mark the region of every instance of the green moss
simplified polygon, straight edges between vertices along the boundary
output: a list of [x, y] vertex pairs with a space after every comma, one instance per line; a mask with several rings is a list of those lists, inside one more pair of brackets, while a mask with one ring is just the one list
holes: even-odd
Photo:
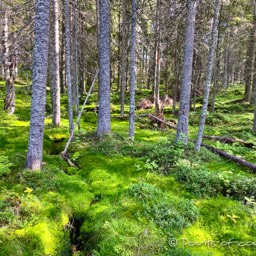
[[[28, 139], [30, 112], [30, 96], [23, 93], [21, 89], [17, 91], [16, 114], [9, 116], [0, 108], [0, 147], [1, 161], [0, 169], [6, 166], [0, 182], [0, 206], [1, 214], [0, 241], [1, 255], [70, 255], [70, 229], [75, 218], [80, 219], [82, 224], [77, 239], [81, 248], [80, 255], [85, 255], [92, 252], [96, 255], [161, 255], [165, 256], [212, 255], [254, 255], [254, 247], [220, 246], [209, 248], [204, 245], [190, 246], [183, 246], [182, 242], [188, 241], [202, 242], [210, 240], [227, 242], [232, 238], [238, 241], [254, 241], [256, 230], [254, 208], [229, 198], [219, 197], [199, 199], [193, 190], [188, 189], [185, 182], [176, 180], [174, 174], [178, 169], [177, 162], [181, 167], [181, 174], [193, 169], [195, 175], [200, 176], [199, 169], [204, 171], [234, 185], [233, 189], [240, 195], [240, 199], [245, 200], [241, 191], [247, 191], [244, 185], [245, 181], [253, 178], [253, 174], [248, 173], [246, 169], [219, 157], [204, 149], [197, 155], [192, 143], [186, 147], [174, 145], [175, 131], [170, 129], [162, 130], [150, 125], [147, 119], [140, 118], [136, 120], [135, 142], [128, 140], [128, 118], [119, 118], [119, 95], [115, 93], [111, 94], [112, 103], [111, 107], [113, 135], [100, 140], [95, 137], [97, 114], [93, 112], [97, 102], [97, 95], [94, 93], [82, 117], [80, 134], [76, 132], [74, 141], [69, 148], [70, 158], [78, 167], [71, 167], [58, 155], [64, 148], [69, 135], [67, 115], [67, 96], [62, 96], [62, 119], [60, 127], [54, 127], [51, 123], [51, 114], [50, 97], [47, 97], [47, 110], [45, 124], [43, 172], [33, 172], [24, 169]], [[239, 101], [242, 97], [242, 87], [237, 85], [217, 97], [216, 112], [208, 115], [205, 130], [206, 134], [241, 138], [252, 142], [256, 140], [251, 132], [252, 110], [248, 104]], [[236, 145], [225, 145], [206, 141], [233, 154], [241, 156], [249, 161], [255, 161], [255, 152], [251, 149]], [[196, 137], [201, 104], [199, 98], [195, 111], [191, 113], [190, 138]], [[150, 95], [150, 90], [143, 90], [136, 95], [137, 101]], [[174, 248], [168, 243], [175, 235], [179, 245]], [[167, 119], [174, 119], [170, 108], [164, 113]], [[13, 211], [18, 199], [20, 210], [18, 217]], [[198, 188], [203, 195], [205, 178], [199, 181], [203, 183]], [[2, 86], [0, 104], [3, 104], [4, 91]], [[148, 191], [143, 190], [140, 184], [147, 184]], [[192, 175], [191, 187], [196, 180]], [[124, 113], [129, 114], [127, 104]], [[148, 113], [146, 109], [138, 113]]]

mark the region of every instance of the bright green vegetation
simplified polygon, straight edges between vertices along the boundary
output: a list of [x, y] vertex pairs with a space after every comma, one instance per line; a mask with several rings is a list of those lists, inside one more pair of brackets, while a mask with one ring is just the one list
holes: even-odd
[[[142, 255], [184, 256], [193, 255], [255, 255], [256, 237], [256, 204], [254, 200], [256, 191], [256, 176], [244, 168], [217, 156], [203, 148], [201, 152], [197, 154], [192, 143], [186, 147], [174, 144], [175, 130], [160, 130], [150, 124], [150, 120], [143, 118], [138, 119], [135, 142], [127, 140], [128, 126], [127, 118], [119, 119], [118, 95], [112, 95], [112, 119], [113, 135], [99, 141], [94, 134], [97, 116], [93, 111], [96, 104], [96, 95], [92, 97], [82, 118], [80, 133], [70, 147], [70, 158], [77, 167], [71, 167], [58, 155], [63, 149], [68, 136], [68, 121], [63, 119], [61, 128], [54, 128], [51, 124], [51, 114], [50, 101], [47, 102], [46, 125], [44, 147], [44, 166], [42, 172], [24, 170], [29, 124], [30, 96], [19, 85], [17, 96], [17, 112], [9, 117], [0, 107], [0, 255], [24, 256], [39, 255], [72, 255], [86, 255], [90, 252], [97, 256]], [[238, 85], [218, 96], [215, 114], [209, 114], [207, 121], [206, 134], [240, 138], [255, 143], [255, 138], [251, 132], [252, 110], [250, 106], [236, 101], [242, 98], [242, 87]], [[207, 142], [252, 162], [256, 162], [255, 148], [247, 148], [238, 144], [228, 145], [207, 141]], [[199, 101], [195, 112], [191, 112], [191, 137], [196, 136], [200, 107]], [[66, 118], [66, 107], [67, 99], [63, 97], [62, 116]], [[166, 119], [176, 119], [168, 108], [166, 113]], [[1, 88], [1, 100], [4, 96], [3, 83]], [[138, 99], [148, 95], [146, 90]], [[179, 245], [173, 247], [176, 238]], [[4, 101], [0, 100], [1, 107]]]

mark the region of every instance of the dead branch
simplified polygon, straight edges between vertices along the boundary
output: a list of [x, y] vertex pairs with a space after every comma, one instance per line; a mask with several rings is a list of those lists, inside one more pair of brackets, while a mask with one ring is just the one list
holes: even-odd
[[201, 145], [206, 148], [213, 152], [218, 154], [219, 155], [229, 159], [239, 164], [248, 168], [254, 172], [256, 172], [256, 164], [251, 163], [244, 160], [240, 158], [230, 154], [224, 151], [218, 149], [214, 147], [202, 143]]
[[172, 125], [169, 123], [151, 114], [146, 114], [144, 115], [139, 115], [139, 117], [147, 116], [148, 118], [153, 119], [154, 119], [159, 122], [164, 124], [170, 128], [177, 130], [177, 127]]
[[231, 138], [216, 136], [214, 136], [204, 135], [203, 138], [214, 140], [221, 141], [219, 142], [226, 143], [238, 143], [242, 144], [247, 147], [253, 147], [254, 145], [254, 143], [243, 141], [245, 140]]

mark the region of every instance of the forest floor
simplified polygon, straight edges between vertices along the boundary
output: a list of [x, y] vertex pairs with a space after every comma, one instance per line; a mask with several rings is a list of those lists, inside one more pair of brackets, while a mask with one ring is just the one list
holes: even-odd
[[[128, 104], [126, 108], [126, 118], [119, 118], [118, 94], [113, 93], [111, 101], [112, 135], [100, 140], [95, 137], [97, 114], [93, 111], [96, 105], [96, 95], [92, 95], [81, 120], [81, 132], [77, 134], [69, 149], [69, 157], [76, 167], [70, 167], [59, 155], [63, 149], [68, 138], [67, 97], [62, 97], [62, 125], [58, 128], [51, 126], [51, 115], [50, 98], [47, 99], [44, 145], [44, 162], [43, 171], [29, 171], [24, 168], [27, 148], [29, 126], [30, 96], [22, 85], [17, 85], [16, 113], [10, 117], [0, 107], [0, 255], [24, 256], [39, 255], [93, 255], [102, 256], [155, 255], [172, 256], [204, 255], [223, 256], [232, 255], [251, 256], [256, 255], [256, 176], [248, 170], [203, 148], [200, 153], [196, 153], [192, 142], [187, 146], [174, 144], [175, 130], [167, 128], [162, 130], [151, 124], [149, 119], [143, 117], [137, 118], [135, 138], [134, 142], [128, 139]], [[254, 147], [246, 147], [238, 143], [228, 144], [206, 140], [204, 142], [256, 164], [255, 136], [251, 132], [253, 115], [251, 106], [241, 101], [243, 94], [243, 85], [235, 85], [218, 95], [215, 112], [208, 115], [205, 134], [231, 137], [245, 140], [252, 143]], [[200, 114], [200, 98], [195, 109], [190, 114], [190, 137], [195, 140]], [[177, 120], [177, 116], [172, 115], [171, 108], [165, 108], [165, 120]], [[4, 84], [0, 83], [0, 106], [3, 106]], [[145, 90], [137, 96], [137, 100], [149, 96], [149, 91]], [[142, 110], [137, 113], [153, 113], [153, 110]]]

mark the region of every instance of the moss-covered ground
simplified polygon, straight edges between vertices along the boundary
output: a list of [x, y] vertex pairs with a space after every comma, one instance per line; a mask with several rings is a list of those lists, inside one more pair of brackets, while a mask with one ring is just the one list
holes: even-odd
[[[25, 169], [25, 161], [29, 127], [30, 95], [21, 85], [17, 85], [16, 113], [10, 117], [0, 107], [0, 255], [7, 256], [56, 255], [98, 255], [102, 256], [151, 255], [176, 256], [189, 255], [211, 255], [215, 256], [238, 255], [255, 255], [256, 243], [256, 177], [246, 169], [226, 159], [221, 158], [203, 148], [199, 154], [195, 152], [193, 143], [186, 146], [174, 144], [175, 131], [170, 129], [159, 129], [143, 117], [137, 119], [135, 141], [131, 141], [127, 138], [128, 130], [128, 118], [119, 118], [118, 94], [112, 93], [112, 135], [100, 140], [95, 137], [97, 115], [93, 110], [96, 105], [96, 94], [92, 96], [82, 117], [81, 128], [69, 150], [69, 157], [77, 167], [70, 167], [59, 155], [68, 139], [67, 98], [62, 96], [62, 120], [61, 127], [56, 128], [51, 125], [51, 113], [50, 100], [47, 100], [45, 127], [43, 171], [30, 171]], [[255, 137], [251, 131], [253, 114], [250, 105], [239, 101], [242, 97], [242, 85], [236, 85], [218, 96], [215, 112], [208, 115], [205, 134], [239, 138], [255, 143]], [[255, 148], [247, 148], [238, 144], [226, 145], [208, 140], [204, 141], [256, 164]], [[190, 136], [195, 139], [200, 111], [200, 98], [195, 111], [191, 112]], [[171, 108], [166, 108], [166, 120], [177, 120], [177, 116], [171, 115]], [[4, 84], [0, 82], [0, 106], [3, 106]], [[147, 96], [148, 91], [144, 91], [137, 96], [137, 100]], [[129, 106], [125, 107], [127, 115]], [[142, 114], [147, 111], [137, 111]]]

